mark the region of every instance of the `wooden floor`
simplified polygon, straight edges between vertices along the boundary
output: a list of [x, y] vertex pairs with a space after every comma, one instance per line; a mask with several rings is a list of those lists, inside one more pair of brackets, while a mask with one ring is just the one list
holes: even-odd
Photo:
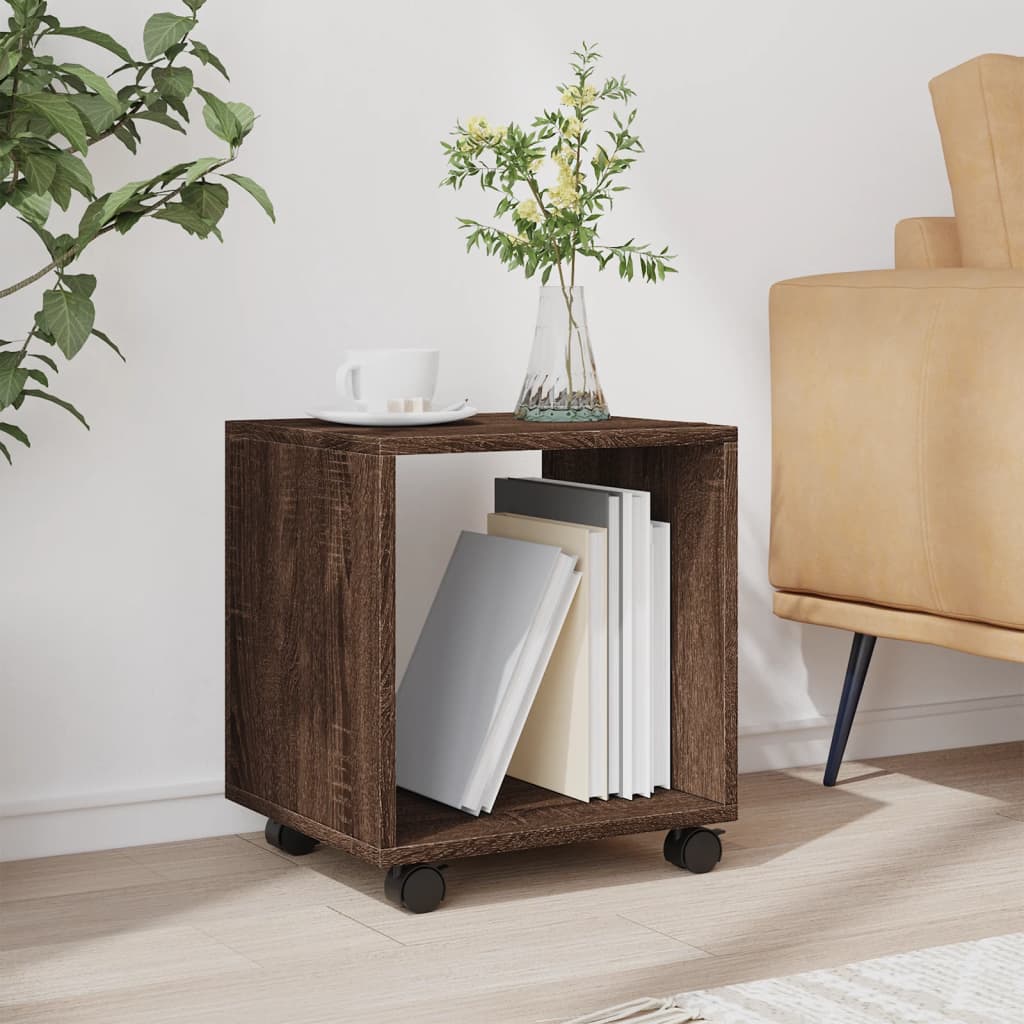
[[692, 876], [663, 862], [660, 833], [453, 863], [448, 873], [449, 897], [439, 912], [417, 917], [383, 902], [380, 873], [329, 849], [295, 860], [268, 848], [259, 835], [236, 836], [0, 865], [0, 1019], [6, 1022], [248, 1024], [337, 1024], [506, 1024], [555, 1020], [636, 997], [736, 982], [1024, 929], [1024, 744], [1011, 744], [847, 764], [838, 788], [823, 790], [818, 768], [749, 775], [740, 780], [740, 821], [728, 827], [723, 863], [710, 875]]

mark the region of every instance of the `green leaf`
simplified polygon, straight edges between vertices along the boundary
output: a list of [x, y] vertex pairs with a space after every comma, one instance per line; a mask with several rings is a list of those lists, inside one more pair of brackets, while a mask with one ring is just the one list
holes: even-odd
[[265, 211], [272, 221], [276, 222], [276, 217], [273, 205], [266, 191], [256, 182], [245, 176], [227, 172], [223, 177], [230, 179], [252, 196]]
[[196, 182], [183, 189], [181, 196], [182, 202], [191, 209], [207, 224], [212, 228], [219, 222], [228, 206], [230, 197], [227, 188], [220, 184]]
[[50, 34], [78, 38], [92, 43], [105, 49], [114, 54], [127, 64], [134, 64], [130, 53], [123, 45], [107, 34], [85, 26], [62, 26], [52, 30]]
[[124, 356], [116, 344], [103, 332], [93, 327], [92, 334], [97, 337], [106, 344], [120, 357], [123, 362], [127, 362]]
[[34, 369], [26, 369], [27, 376], [45, 387], [49, 387], [49, 382], [46, 376], [42, 371]]
[[26, 433], [20, 428], [12, 424], [0, 423], [0, 431], [14, 438], [27, 447], [31, 447], [29, 439]]
[[7, 369], [0, 369], [0, 409], [4, 408], [13, 403], [22, 392], [29, 376], [27, 370], [15, 366]]
[[146, 57], [151, 60], [167, 51], [171, 47], [180, 42], [193, 26], [193, 19], [171, 13], [159, 13], [151, 16], [145, 24], [143, 38]]
[[62, 179], [56, 177], [49, 187], [49, 192], [53, 200], [61, 209], [66, 211], [69, 208], [72, 196], [70, 186]]
[[131, 211], [118, 214], [114, 220], [114, 226], [120, 235], [124, 235], [142, 219], [146, 214], [142, 211]]
[[78, 274], [72, 275], [64, 274], [61, 279], [62, 283], [74, 293], [89, 299], [94, 292], [97, 282], [95, 275], [89, 274]]
[[127, 183], [106, 197], [99, 220], [99, 226], [105, 224], [133, 198], [141, 187], [147, 185], [149, 181], [136, 181]]
[[154, 111], [144, 111], [134, 115], [136, 120], [145, 120], [160, 124], [171, 129], [186, 135], [186, 129], [177, 121], [168, 115]]
[[23, 393], [25, 395], [45, 400], [54, 403], [67, 411], [77, 419], [88, 429], [90, 429], [89, 425], [80, 412], [70, 403], [56, 397], [46, 392], [35, 389], [25, 389]]
[[203, 220], [193, 208], [180, 203], [170, 203], [153, 215], [153, 219], [164, 220], [178, 224], [188, 233], [205, 239], [212, 231], [212, 226]]
[[186, 6], [195, 13], [205, 4], [206, 0], [183, 0]]
[[203, 43], [193, 40], [191, 46], [191, 53], [204, 65], [208, 65], [214, 67], [226, 80], [230, 80], [225, 67], [218, 57]]
[[38, 195], [48, 191], [57, 171], [57, 161], [52, 151], [37, 149], [23, 149], [21, 153], [21, 164], [26, 180], [31, 191]]
[[101, 134], [109, 129], [116, 119], [117, 113], [108, 102], [98, 95], [88, 94], [74, 94], [67, 96], [68, 100], [75, 109], [93, 136]]
[[138, 141], [135, 134], [130, 130], [127, 124], [120, 124], [114, 131], [114, 136], [133, 154], [137, 153]]
[[25, 183], [19, 183], [15, 190], [7, 196], [8, 200], [18, 211], [26, 221], [35, 226], [41, 227], [45, 225], [51, 209], [51, 197], [47, 194], [37, 195], [32, 193]]
[[20, 53], [16, 49], [13, 53], [5, 49], [0, 51], [0, 80], [5, 79], [11, 74], [18, 65], [20, 57]]
[[186, 186], [194, 182], [207, 173], [214, 167], [224, 162], [224, 158], [220, 157], [208, 157], [199, 159], [192, 163], [185, 175], [183, 183]]
[[59, 67], [79, 80], [102, 98], [116, 113], [120, 113], [122, 109], [121, 102], [107, 80], [100, 75], [81, 65], [75, 64], [64, 64]]
[[43, 362], [51, 368], [54, 373], [59, 373], [59, 368], [56, 362], [48, 356], [35, 352], [30, 352], [26, 354], [26, 358], [33, 358]]
[[69, 153], [59, 153], [57, 157], [57, 176], [71, 187], [88, 199], [94, 198], [94, 185], [91, 173], [85, 163], [79, 158]]
[[66, 98], [54, 93], [40, 92], [26, 95], [19, 95], [19, 100], [48, 121], [55, 131], [64, 136], [73, 147], [84, 154], [89, 150], [84, 126], [76, 109]]
[[194, 81], [192, 71], [186, 67], [169, 67], [167, 68], [155, 68], [152, 73], [153, 80], [157, 90], [162, 97], [167, 100], [173, 99], [184, 100], [192, 92]]
[[10, 452], [6, 445], [0, 442], [0, 451], [6, 459], [10, 465], [14, 465], [11, 457]]
[[93, 328], [95, 313], [94, 305], [89, 298], [75, 293], [51, 289], [43, 293], [42, 324], [45, 330], [52, 334], [58, 346], [67, 359], [74, 357], [88, 338]]
[[234, 146], [241, 138], [243, 133], [241, 125], [234, 113], [226, 103], [214, 95], [202, 89], [195, 89], [206, 101], [203, 112], [205, 122], [213, 134]]
[[241, 127], [241, 136], [237, 141], [241, 141], [242, 138], [249, 134], [255, 121], [255, 114], [252, 108], [246, 104], [238, 102], [228, 102], [227, 106], [235, 116], [237, 121]]

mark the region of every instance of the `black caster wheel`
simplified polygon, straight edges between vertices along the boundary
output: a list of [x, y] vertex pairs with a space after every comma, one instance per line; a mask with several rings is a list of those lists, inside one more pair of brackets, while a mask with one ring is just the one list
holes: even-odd
[[426, 864], [416, 864], [392, 867], [385, 877], [384, 887], [386, 897], [391, 901], [417, 914], [431, 912], [436, 909], [445, 896], [446, 886], [441, 868]]
[[265, 829], [265, 838], [269, 844], [289, 854], [298, 856], [311, 853], [317, 845], [318, 841], [272, 819], [268, 819]]
[[682, 829], [674, 829], [667, 834], [664, 842], [663, 851], [665, 860], [679, 867], [687, 869], [693, 873], [705, 873], [711, 871], [722, 858], [722, 846], [719, 837], [724, 831], [720, 829], [710, 830], [701, 826]]

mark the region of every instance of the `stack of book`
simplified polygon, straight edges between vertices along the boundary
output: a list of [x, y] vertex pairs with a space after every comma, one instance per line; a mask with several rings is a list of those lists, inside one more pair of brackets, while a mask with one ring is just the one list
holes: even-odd
[[655, 787], [670, 787], [670, 556], [668, 523], [651, 522], [649, 492], [542, 479], [496, 479], [494, 513], [487, 517], [487, 534], [461, 533], [399, 688], [397, 703], [397, 767], [399, 786], [473, 814], [491, 811], [505, 774], [580, 800], [651, 796]]

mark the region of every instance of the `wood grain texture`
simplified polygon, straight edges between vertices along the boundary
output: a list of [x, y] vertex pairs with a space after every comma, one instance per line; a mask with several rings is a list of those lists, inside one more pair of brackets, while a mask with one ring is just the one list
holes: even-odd
[[[724, 860], [711, 874], [695, 876], [663, 862], [657, 833], [451, 862], [446, 901], [435, 914], [412, 915], [384, 901], [379, 871], [325, 846], [302, 858], [289, 858], [253, 835], [0, 864], [3, 927], [0, 931], [0, 1019], [9, 1024], [275, 1024], [285, 1021], [356, 1021], [360, 1024], [519, 1024], [566, 1019], [626, 1000], [773, 976], [1024, 929], [1024, 824], [1001, 815], [1024, 800], [1024, 744], [1015, 744], [848, 762], [839, 787], [824, 789], [819, 767], [740, 776], [742, 818], [724, 835]], [[147, 869], [141, 874], [125, 873], [133, 862]]]
[[671, 523], [672, 595], [672, 787], [730, 807], [736, 804], [737, 736], [737, 523], [736, 442], [719, 444], [650, 447], [597, 451], [544, 452], [544, 476], [651, 491], [651, 518]]
[[736, 428], [728, 426], [683, 423], [662, 420], [619, 417], [596, 423], [576, 424], [554, 423], [532, 423], [516, 420], [511, 413], [482, 413], [470, 419], [448, 425], [397, 429], [343, 426], [312, 419], [232, 421], [227, 424], [228, 436], [368, 454], [434, 454], [468, 452], [681, 445], [736, 441]]
[[[618, 418], [601, 424], [526, 424], [497, 413], [450, 427], [410, 431], [362, 431], [309, 421], [249, 421], [227, 424], [227, 797], [377, 866], [507, 851], [736, 819], [736, 543], [735, 428]], [[545, 475], [651, 490], [653, 515], [673, 524], [673, 790], [645, 799], [583, 803], [507, 778], [493, 814], [476, 818], [396, 789], [394, 760], [395, 466], [391, 449], [409, 453], [543, 448]]]
[[226, 783], [240, 801], [246, 793], [376, 847], [394, 845], [394, 462], [389, 458], [229, 437], [227, 446], [226, 555]]

